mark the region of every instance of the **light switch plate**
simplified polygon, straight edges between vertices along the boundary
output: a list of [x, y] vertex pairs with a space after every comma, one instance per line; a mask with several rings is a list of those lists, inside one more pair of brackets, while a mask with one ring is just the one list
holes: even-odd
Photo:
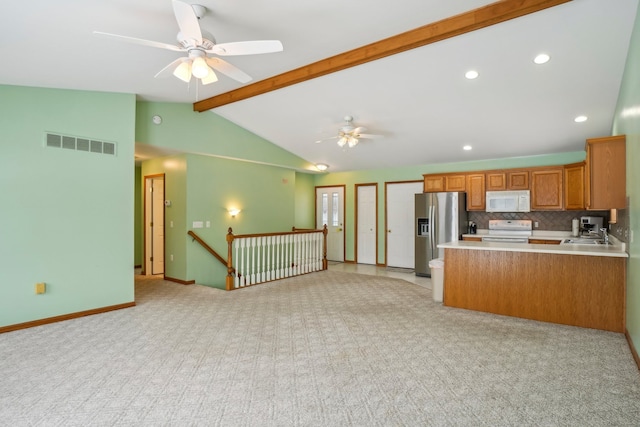
[[203, 221], [194, 221], [192, 225], [192, 228], [203, 228], [204, 224], [203, 225]]

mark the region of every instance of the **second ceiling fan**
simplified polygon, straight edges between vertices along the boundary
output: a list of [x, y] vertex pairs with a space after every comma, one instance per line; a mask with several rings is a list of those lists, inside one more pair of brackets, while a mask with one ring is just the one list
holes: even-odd
[[381, 138], [383, 135], [369, 134], [362, 133], [367, 129], [363, 127], [354, 127], [353, 122], [353, 117], [348, 115], [344, 117], [346, 124], [339, 129], [338, 136], [336, 136], [315, 141], [317, 144], [327, 140], [338, 139], [337, 144], [341, 147], [346, 147], [353, 148], [358, 144], [360, 139], [370, 139]]
[[246, 83], [252, 80], [250, 76], [228, 62], [215, 56], [227, 56], [260, 54], [278, 52], [284, 50], [281, 42], [277, 40], [246, 41], [216, 44], [215, 39], [209, 34], [201, 30], [198, 20], [205, 14], [207, 9], [200, 5], [191, 5], [179, 0], [172, 0], [174, 13], [180, 30], [177, 35], [178, 45], [146, 40], [132, 37], [94, 31], [95, 35], [132, 43], [179, 52], [186, 52], [187, 56], [178, 58], [157, 73], [154, 77], [160, 77], [172, 74], [183, 81], [188, 82], [194, 77], [200, 79], [201, 83], [206, 85], [218, 80], [214, 70], [218, 71], [242, 83]]

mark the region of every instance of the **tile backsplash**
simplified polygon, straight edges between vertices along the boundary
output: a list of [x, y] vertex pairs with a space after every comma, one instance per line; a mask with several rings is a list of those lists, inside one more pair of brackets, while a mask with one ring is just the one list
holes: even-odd
[[[538, 230], [561, 231], [571, 231], [572, 227], [572, 219], [584, 216], [599, 216], [604, 218], [603, 223], [608, 225], [609, 215], [609, 210], [605, 211], [534, 211], [526, 213], [492, 213], [473, 211], [468, 211], [468, 220], [476, 223], [479, 229], [488, 229], [489, 220], [500, 219], [525, 219], [533, 221], [534, 225], [534, 231]], [[628, 242], [629, 221], [627, 209], [618, 209], [618, 216], [616, 224], [609, 224], [610, 233], [623, 242]], [[535, 222], [538, 222], [538, 228], [535, 227]]]

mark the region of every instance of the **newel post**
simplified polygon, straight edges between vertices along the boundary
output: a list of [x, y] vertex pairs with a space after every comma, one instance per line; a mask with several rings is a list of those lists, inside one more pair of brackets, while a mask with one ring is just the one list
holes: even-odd
[[323, 253], [322, 266], [322, 270], [327, 270], [328, 266], [327, 261], [327, 237], [328, 231], [327, 226], [328, 225], [324, 224], [323, 229]]
[[226, 290], [229, 291], [234, 289], [234, 282], [232, 262], [232, 245], [234, 238], [233, 232], [231, 227], [228, 228], [228, 233], [226, 236], [226, 240], [228, 244], [227, 267], [228, 273], [226, 277]]

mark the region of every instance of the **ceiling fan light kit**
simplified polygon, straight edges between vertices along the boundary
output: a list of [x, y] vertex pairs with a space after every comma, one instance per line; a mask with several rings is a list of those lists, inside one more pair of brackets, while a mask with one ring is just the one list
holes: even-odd
[[177, 35], [179, 45], [175, 45], [96, 31], [93, 32], [96, 35], [136, 44], [180, 52], [187, 53], [187, 57], [179, 58], [168, 65], [155, 75], [155, 77], [163, 77], [171, 74], [188, 84], [194, 76], [204, 85], [218, 81], [214, 69], [241, 83], [246, 83], [252, 80], [250, 76], [228, 62], [216, 57], [211, 57], [207, 55], [231, 56], [270, 53], [283, 51], [282, 43], [277, 40], [246, 41], [216, 44], [214, 37], [201, 29], [198, 21], [206, 14], [207, 8], [201, 5], [191, 5], [179, 0], [172, 0], [174, 13], [180, 30]]
[[360, 139], [373, 139], [381, 137], [383, 135], [367, 134], [361, 133], [367, 129], [363, 127], [354, 127], [353, 122], [353, 117], [349, 115], [344, 117], [346, 124], [342, 127], [339, 130], [338, 136], [315, 141], [317, 144], [328, 139], [337, 139], [338, 146], [342, 148], [346, 146], [349, 148], [353, 148], [358, 144]]

